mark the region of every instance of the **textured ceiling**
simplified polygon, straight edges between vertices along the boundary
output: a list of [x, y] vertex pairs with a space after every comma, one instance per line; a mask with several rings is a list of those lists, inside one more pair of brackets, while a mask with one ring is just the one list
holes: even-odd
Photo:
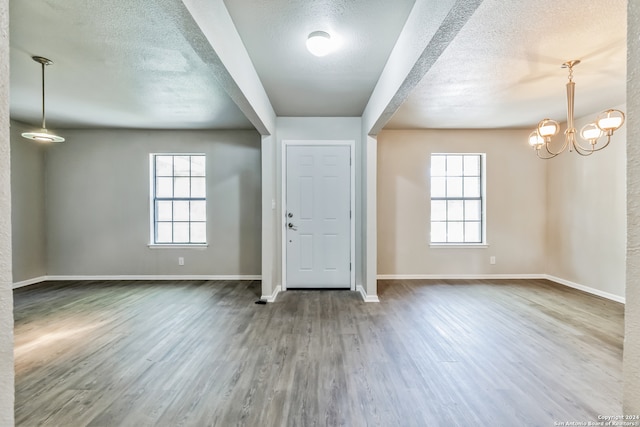
[[534, 126], [539, 120], [548, 117], [561, 121], [566, 120], [566, 95], [567, 69], [561, 69], [561, 64], [573, 58], [583, 61], [573, 69], [576, 85], [576, 117], [589, 114], [626, 102], [626, 0], [589, 1], [577, 0], [514, 0], [507, 2], [500, 0], [485, 0], [453, 41], [388, 123], [386, 128], [489, 128]]
[[[278, 116], [361, 116], [374, 87], [413, 5], [414, 0], [394, 0], [391, 8], [389, 0], [318, 0], [312, 1], [290, 0], [225, 0], [226, 5]], [[310, 33], [318, 30], [326, 31], [341, 41], [341, 48], [324, 57], [315, 57], [308, 52], [305, 45], [307, 37]]]
[[69, 0], [62, 2], [54, 0], [12, 0], [10, 4], [11, 84], [11, 119], [34, 124], [39, 123], [41, 103], [40, 65], [32, 61], [31, 55], [45, 56], [55, 62], [46, 68], [47, 125], [51, 127], [110, 127], [133, 128], [252, 128], [250, 123], [226, 94], [205, 60], [211, 47], [201, 42], [202, 36], [196, 24], [184, 19], [180, 2], [170, 1], [123, 0], [113, 1], [91, 0]]
[[[226, 92], [230, 88], [221, 80], [212, 60], [217, 55], [181, 0], [67, 0], [10, 0], [11, 81], [11, 118], [36, 125], [40, 119], [40, 67], [30, 59], [33, 54], [49, 57], [55, 64], [47, 68], [47, 123], [49, 127], [106, 127], [163, 129], [242, 128], [253, 127]], [[530, 127], [546, 116], [563, 121], [566, 113], [565, 87], [567, 72], [559, 66], [568, 59], [583, 60], [575, 69], [577, 117], [626, 102], [626, 0], [589, 1], [579, 0], [484, 0], [468, 21], [422, 76], [410, 76], [418, 83], [385, 126], [389, 128], [477, 128]], [[361, 116], [413, 5], [439, 9], [450, 3], [437, 0], [223, 0], [226, 5], [277, 116]], [[342, 49], [326, 57], [317, 59], [305, 50], [306, 35], [315, 30], [327, 30], [342, 38]], [[406, 94], [397, 92], [398, 105]]]

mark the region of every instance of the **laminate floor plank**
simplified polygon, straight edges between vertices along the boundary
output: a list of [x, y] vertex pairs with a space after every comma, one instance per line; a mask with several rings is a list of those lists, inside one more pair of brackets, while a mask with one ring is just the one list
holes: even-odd
[[106, 427], [121, 426], [352, 426], [551, 426], [558, 421], [596, 422], [598, 415], [621, 414], [623, 319], [625, 306], [542, 280], [400, 280], [379, 282], [380, 304], [362, 302], [358, 293], [339, 291], [288, 291], [266, 306], [253, 304], [260, 294], [260, 282], [212, 281], [51, 282], [15, 290], [16, 426]]

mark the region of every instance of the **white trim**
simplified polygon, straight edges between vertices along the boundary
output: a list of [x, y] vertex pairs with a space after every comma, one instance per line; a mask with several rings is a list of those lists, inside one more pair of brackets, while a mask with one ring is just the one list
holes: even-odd
[[261, 275], [55, 275], [53, 276], [47, 276], [47, 280], [57, 281], [60, 280], [103, 280], [107, 281], [114, 280], [239, 280], [261, 280]]
[[355, 140], [282, 140], [281, 161], [281, 186], [280, 211], [283, 216], [281, 219], [281, 261], [282, 281], [281, 290], [287, 291], [286, 268], [286, 216], [286, 181], [287, 173], [286, 164], [287, 146], [291, 145], [316, 146], [350, 146], [350, 165], [350, 192], [350, 208], [351, 212], [350, 225], [351, 230], [350, 243], [351, 270], [350, 273], [350, 290], [356, 291], [355, 272], [355, 264], [356, 256], [355, 252], [356, 244], [355, 227], [356, 209], [355, 200], [356, 196], [355, 191]]
[[490, 247], [485, 243], [454, 243], [431, 243], [429, 248], [440, 249], [444, 248], [449, 249], [482, 249]]
[[613, 294], [563, 279], [551, 275], [543, 274], [387, 274], [378, 274], [377, 280], [465, 280], [510, 279], [544, 279], [597, 296], [624, 304], [625, 304], [625, 297]]
[[54, 275], [50, 276], [44, 276], [19, 282], [13, 284], [13, 289], [46, 281], [102, 281], [129, 280], [133, 281], [138, 280], [160, 281], [169, 280], [223, 280], [234, 281], [261, 280], [261, 275]]
[[580, 290], [587, 293], [618, 302], [624, 304], [625, 304], [625, 296], [620, 296], [600, 290], [563, 279], [550, 275], [545, 275], [546, 279], [565, 286]]
[[[188, 248], [193, 248], [197, 247], [204, 248], [208, 247], [208, 243], [189, 243], [185, 244], [177, 243], [155, 243], [155, 228], [156, 224], [154, 200], [155, 196], [156, 175], [155, 174], [155, 160], [156, 156], [191, 156], [189, 157], [200, 156], [205, 158], [205, 195], [204, 199], [205, 203], [205, 216], [206, 216], [206, 207], [208, 204], [208, 197], [206, 181], [207, 169], [206, 170], [207, 160], [207, 155], [204, 151], [199, 153], [193, 152], [187, 152], [183, 153], [177, 152], [156, 152], [154, 153], [149, 153], [149, 172], [150, 188], [148, 200], [149, 208], [149, 231], [150, 231], [148, 247], [152, 249], [160, 247], [170, 247], [179, 249]], [[208, 217], [205, 218], [205, 227], [208, 222]], [[174, 175], [175, 171], [172, 171], [172, 178]]]
[[202, 250], [207, 248], [209, 246], [207, 243], [201, 244], [159, 244], [151, 243], [147, 245], [150, 249], [160, 249], [158, 248], [167, 249], [198, 249]]
[[270, 296], [262, 295], [260, 299], [265, 301], [271, 303], [275, 302], [277, 296], [281, 290], [282, 289], [281, 286], [277, 286], [273, 292]]
[[30, 279], [14, 283], [13, 284], [12, 288], [15, 289], [22, 287], [31, 285], [43, 282], [47, 280], [47, 276], [42, 276]]
[[363, 299], [364, 302], [380, 302], [380, 301], [377, 295], [367, 295], [366, 291], [362, 285], [358, 285], [356, 289], [361, 295]]
[[545, 279], [548, 277], [543, 274], [392, 274], [388, 275], [382, 274], [377, 275], [377, 280], [474, 280], [497, 279]]
[[[431, 242], [431, 236], [429, 235], [430, 248], [442, 248], [446, 247], [451, 248], [470, 248], [475, 246], [477, 248], [485, 248], [489, 246], [487, 232], [487, 189], [487, 169], [486, 164], [487, 152], [472, 152], [460, 151], [458, 152], [431, 152], [429, 158], [430, 163], [433, 155], [449, 156], [472, 155], [476, 155], [480, 156], [480, 165], [481, 169], [480, 173], [481, 183], [481, 192], [482, 204], [481, 208], [482, 212], [482, 231], [482, 242], [478, 243], [467, 243], [455, 242], [451, 243], [441, 242]], [[431, 209], [429, 209], [429, 224], [431, 224]], [[431, 200], [431, 195], [429, 195], [429, 200]], [[429, 174], [431, 172], [429, 168]]]

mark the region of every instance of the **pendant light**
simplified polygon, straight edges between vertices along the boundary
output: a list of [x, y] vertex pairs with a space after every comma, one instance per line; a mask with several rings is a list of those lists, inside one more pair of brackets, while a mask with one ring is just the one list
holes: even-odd
[[46, 129], [45, 100], [45, 66], [50, 65], [54, 62], [46, 58], [38, 56], [33, 56], [32, 59], [36, 62], [40, 63], [42, 68], [42, 129], [35, 132], [26, 132], [22, 133], [22, 137], [35, 141], [48, 143], [65, 141], [65, 138], [50, 132]]

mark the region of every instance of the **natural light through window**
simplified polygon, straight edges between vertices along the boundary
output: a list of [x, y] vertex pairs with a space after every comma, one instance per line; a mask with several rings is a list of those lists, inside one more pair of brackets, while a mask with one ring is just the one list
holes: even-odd
[[430, 179], [431, 193], [431, 228], [430, 239], [432, 244], [484, 244], [484, 190], [483, 180], [484, 154], [458, 154], [435, 153], [431, 155]]
[[160, 245], [165, 244], [206, 244], [206, 191], [205, 154], [151, 154], [152, 177], [151, 182], [152, 204], [152, 243]]

